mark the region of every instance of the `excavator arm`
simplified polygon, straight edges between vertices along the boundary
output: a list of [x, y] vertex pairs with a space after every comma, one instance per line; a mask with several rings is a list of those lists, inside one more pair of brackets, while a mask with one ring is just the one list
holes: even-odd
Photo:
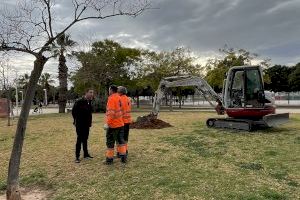
[[[168, 88], [177, 87], [190, 86], [194, 86], [199, 93], [209, 102], [211, 106], [215, 108], [218, 114], [224, 114], [224, 108], [222, 104], [222, 99], [211, 87], [203, 78], [194, 76], [172, 76], [174, 77], [169, 77], [162, 79], [156, 92], [155, 95], [152, 111], [151, 115], [156, 116], [158, 115], [160, 109], [160, 105], [163, 97], [165, 93]], [[214, 101], [218, 103], [216, 108]]]

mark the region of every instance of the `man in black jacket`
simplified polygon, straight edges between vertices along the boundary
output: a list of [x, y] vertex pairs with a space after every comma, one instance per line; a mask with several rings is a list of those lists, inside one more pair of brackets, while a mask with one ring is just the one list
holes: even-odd
[[80, 155], [81, 145], [82, 143], [84, 154], [84, 158], [94, 158], [88, 154], [87, 142], [89, 135], [90, 128], [92, 124], [92, 111], [91, 100], [93, 99], [94, 95], [94, 91], [91, 89], [87, 89], [85, 95], [81, 98], [76, 101], [73, 107], [72, 111], [72, 115], [74, 120], [73, 124], [75, 125], [76, 129], [77, 136], [76, 149], [76, 153], [75, 151], [76, 158], [75, 162], [78, 163], [80, 162]]

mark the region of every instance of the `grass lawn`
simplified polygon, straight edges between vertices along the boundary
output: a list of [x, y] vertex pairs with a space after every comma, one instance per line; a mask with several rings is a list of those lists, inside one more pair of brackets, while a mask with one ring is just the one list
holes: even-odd
[[[291, 122], [278, 128], [248, 133], [228, 130], [208, 129], [205, 124], [205, 119], [214, 115], [210, 113], [194, 112], [162, 112], [159, 118], [170, 123], [175, 127], [159, 130], [131, 130], [129, 149], [129, 163], [125, 166], [120, 164], [118, 159], [112, 167], [103, 165], [105, 149], [105, 135], [102, 127], [104, 114], [95, 114], [89, 142], [90, 153], [94, 156], [93, 160], [84, 161], [79, 164], [74, 164], [74, 152], [76, 135], [70, 114], [61, 115], [57, 114], [31, 117], [29, 121], [26, 133], [21, 165], [21, 186], [27, 188], [38, 188], [51, 191], [49, 199], [155, 199], [273, 199], [300, 199], [300, 115], [291, 115]], [[0, 120], [0, 193], [5, 193], [7, 168], [12, 146], [15, 126], [7, 127], [5, 120]], [[134, 113], [135, 118], [142, 113]]]

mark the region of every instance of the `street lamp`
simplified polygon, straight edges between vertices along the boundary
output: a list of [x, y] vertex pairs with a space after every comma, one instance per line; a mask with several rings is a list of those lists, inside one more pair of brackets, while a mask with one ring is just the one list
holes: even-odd
[[21, 95], [21, 105], [23, 105], [24, 98], [23, 93], [23, 91], [20, 91]]
[[45, 96], [44, 99], [45, 97], [45, 105], [46, 107], [48, 103], [47, 100], [47, 89], [43, 89], [45, 93], [44, 92]]

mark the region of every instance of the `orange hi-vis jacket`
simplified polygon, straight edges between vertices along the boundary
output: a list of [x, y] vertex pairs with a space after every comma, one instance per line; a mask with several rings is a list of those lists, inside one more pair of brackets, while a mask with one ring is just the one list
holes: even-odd
[[129, 98], [125, 95], [120, 95], [122, 105], [122, 109], [123, 119], [124, 123], [127, 124], [132, 122], [131, 113], [131, 102]]
[[106, 121], [107, 125], [111, 128], [118, 128], [124, 126], [121, 107], [121, 99], [118, 93], [115, 93], [109, 96], [106, 108]]

